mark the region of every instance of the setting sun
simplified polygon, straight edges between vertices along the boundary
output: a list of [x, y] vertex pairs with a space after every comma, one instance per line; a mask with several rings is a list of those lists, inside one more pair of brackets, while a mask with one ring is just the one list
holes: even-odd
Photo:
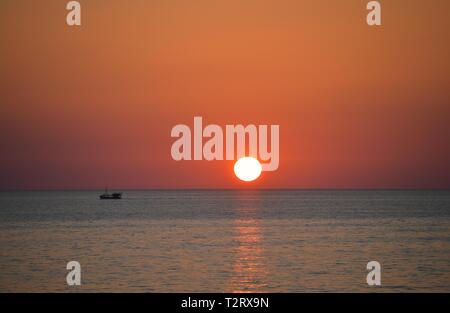
[[234, 171], [236, 176], [240, 179], [244, 181], [252, 181], [256, 179], [260, 176], [262, 169], [260, 162], [256, 159], [252, 157], [243, 157], [236, 162], [234, 166]]

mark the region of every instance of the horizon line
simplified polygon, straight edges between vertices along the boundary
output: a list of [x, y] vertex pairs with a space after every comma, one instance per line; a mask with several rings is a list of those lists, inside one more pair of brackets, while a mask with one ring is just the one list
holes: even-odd
[[[247, 190], [276, 191], [339, 191], [402, 191], [427, 190], [433, 190], [450, 191], [450, 188], [445, 188], [441, 187], [437, 188], [427, 187], [395, 187], [391, 188], [385, 187], [375, 187], [371, 188], [363, 187], [345, 187], [339, 188], [335, 187], [317, 188], [254, 188], [250, 187], [240, 188], [195, 188], [189, 188], [106, 188], [111, 191], [114, 190], [119, 191], [243, 191]], [[19, 188], [3, 189], [0, 188], [0, 192], [30, 191], [98, 191], [105, 190], [105, 188]]]

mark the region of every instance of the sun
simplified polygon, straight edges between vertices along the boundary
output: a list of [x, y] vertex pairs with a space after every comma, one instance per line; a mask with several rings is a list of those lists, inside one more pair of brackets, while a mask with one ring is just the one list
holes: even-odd
[[241, 158], [235, 163], [234, 168], [235, 175], [241, 180], [248, 182], [256, 179], [260, 176], [262, 169], [262, 167], [260, 163], [256, 158], [250, 157], [245, 157]]

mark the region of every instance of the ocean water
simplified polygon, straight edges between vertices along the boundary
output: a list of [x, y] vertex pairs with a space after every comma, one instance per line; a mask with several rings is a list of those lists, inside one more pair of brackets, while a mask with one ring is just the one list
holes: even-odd
[[[450, 291], [450, 191], [442, 190], [380, 191], [306, 190], [277, 190], [169, 191], [125, 191], [123, 200], [98, 200], [99, 191], [32, 191], [0, 192], [0, 292], [16, 291], [27, 292], [64, 292], [68, 291], [101, 292], [339, 292], [413, 292]], [[68, 287], [66, 283], [66, 263], [76, 259], [81, 265], [81, 287]], [[367, 263], [374, 260], [381, 264], [381, 287], [369, 287], [366, 282]]]

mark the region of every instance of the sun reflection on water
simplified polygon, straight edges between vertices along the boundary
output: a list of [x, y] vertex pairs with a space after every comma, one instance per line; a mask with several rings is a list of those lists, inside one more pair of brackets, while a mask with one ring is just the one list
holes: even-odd
[[250, 209], [237, 209], [237, 218], [233, 221], [234, 233], [234, 240], [237, 244], [235, 255], [235, 260], [233, 266], [233, 276], [230, 283], [230, 291], [235, 292], [260, 292], [265, 290], [267, 286], [266, 282], [267, 272], [263, 242], [263, 235], [261, 225], [261, 220], [258, 216], [258, 209], [253, 207]]

